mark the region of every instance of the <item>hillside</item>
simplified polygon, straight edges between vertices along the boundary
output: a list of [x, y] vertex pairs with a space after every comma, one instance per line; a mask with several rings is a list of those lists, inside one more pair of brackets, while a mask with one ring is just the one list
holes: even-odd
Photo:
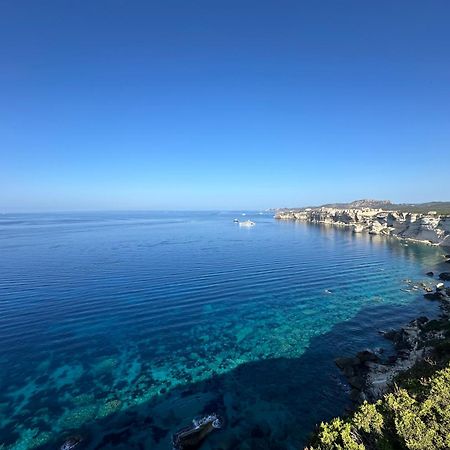
[[336, 203], [320, 205], [319, 207], [335, 208], [340, 209], [367, 208], [382, 209], [388, 211], [410, 212], [413, 213], [426, 214], [431, 211], [435, 211], [437, 214], [446, 215], [450, 215], [450, 202], [429, 202], [412, 204], [414, 203], [403, 203], [397, 204], [387, 200], [383, 200], [361, 199], [363, 200], [358, 200], [348, 203]]

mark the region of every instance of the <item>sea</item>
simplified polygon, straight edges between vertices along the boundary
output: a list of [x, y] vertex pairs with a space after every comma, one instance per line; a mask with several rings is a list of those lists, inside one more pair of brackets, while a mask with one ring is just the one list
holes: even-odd
[[[424, 300], [422, 292], [411, 286], [432, 280], [424, 274], [434, 269], [442, 258], [442, 249], [362, 233], [357, 235], [344, 228], [273, 219], [273, 212], [261, 211], [155, 212], [100, 212], [0, 215], [0, 446], [1, 450], [59, 449], [70, 436], [82, 440], [76, 449], [172, 449], [172, 434], [206, 414], [220, 414], [223, 426], [206, 437], [201, 449], [302, 449], [319, 422], [344, 413], [350, 405], [349, 388], [333, 360], [366, 349], [392, 353], [391, 343], [382, 337], [380, 331], [396, 328], [421, 315], [437, 316], [438, 304]], [[233, 219], [255, 221], [254, 227], [241, 227]]]

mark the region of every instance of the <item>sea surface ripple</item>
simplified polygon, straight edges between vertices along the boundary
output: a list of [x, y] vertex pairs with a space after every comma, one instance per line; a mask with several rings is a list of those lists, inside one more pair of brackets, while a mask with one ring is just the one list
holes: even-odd
[[225, 418], [225, 428], [208, 439], [203, 449], [267, 448], [301, 448], [315, 423], [342, 412], [348, 401], [347, 388], [333, 362], [334, 357], [355, 352], [369, 346], [390, 348], [376, 330], [398, 326], [420, 314], [436, 315], [436, 305], [424, 301], [418, 292], [406, 292], [404, 279], [424, 280], [424, 273], [436, 264], [442, 251], [432, 247], [362, 234], [353, 234], [345, 229], [274, 220], [271, 214], [246, 212], [257, 226], [245, 229], [232, 222], [234, 217], [242, 218], [240, 212], [128, 212], [116, 213], [4, 214], [0, 219], [0, 449], [57, 448], [69, 434], [81, 434], [83, 449], [137, 448], [169, 449], [171, 433], [188, 424], [194, 416], [217, 411]]

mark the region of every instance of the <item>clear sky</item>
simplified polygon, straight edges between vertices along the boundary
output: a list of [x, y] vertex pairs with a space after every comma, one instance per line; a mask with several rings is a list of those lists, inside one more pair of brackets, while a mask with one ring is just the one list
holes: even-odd
[[369, 197], [411, 202], [450, 199], [450, 1], [277, 0], [137, 1], [4, 0], [0, 2], [0, 211], [92, 210], [97, 209], [254, 209], [283, 206], [297, 206]]

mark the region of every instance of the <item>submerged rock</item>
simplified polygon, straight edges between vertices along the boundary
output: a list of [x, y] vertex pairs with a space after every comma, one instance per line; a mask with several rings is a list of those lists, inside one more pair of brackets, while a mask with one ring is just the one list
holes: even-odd
[[431, 272], [427, 272], [426, 275], [430, 277], [433, 277], [434, 276], [434, 272], [430, 271]]
[[357, 376], [348, 377], [348, 382], [352, 388], [354, 388], [360, 391], [363, 389], [364, 385], [364, 378], [361, 376], [355, 375]]
[[428, 293], [424, 294], [424, 297], [429, 300], [443, 300], [447, 297], [444, 293], [440, 292], [430, 292], [432, 293]]
[[362, 362], [360, 363], [371, 362], [379, 362], [380, 359], [379, 358], [376, 354], [368, 350], [363, 350], [365, 351], [362, 351], [357, 354], [357, 358]]
[[442, 272], [444, 273], [440, 273], [439, 276], [440, 279], [446, 281], [450, 281], [450, 272]]
[[360, 360], [356, 357], [351, 358], [349, 357], [341, 357], [335, 359], [335, 363], [339, 369], [343, 370], [350, 367], [360, 364]]

